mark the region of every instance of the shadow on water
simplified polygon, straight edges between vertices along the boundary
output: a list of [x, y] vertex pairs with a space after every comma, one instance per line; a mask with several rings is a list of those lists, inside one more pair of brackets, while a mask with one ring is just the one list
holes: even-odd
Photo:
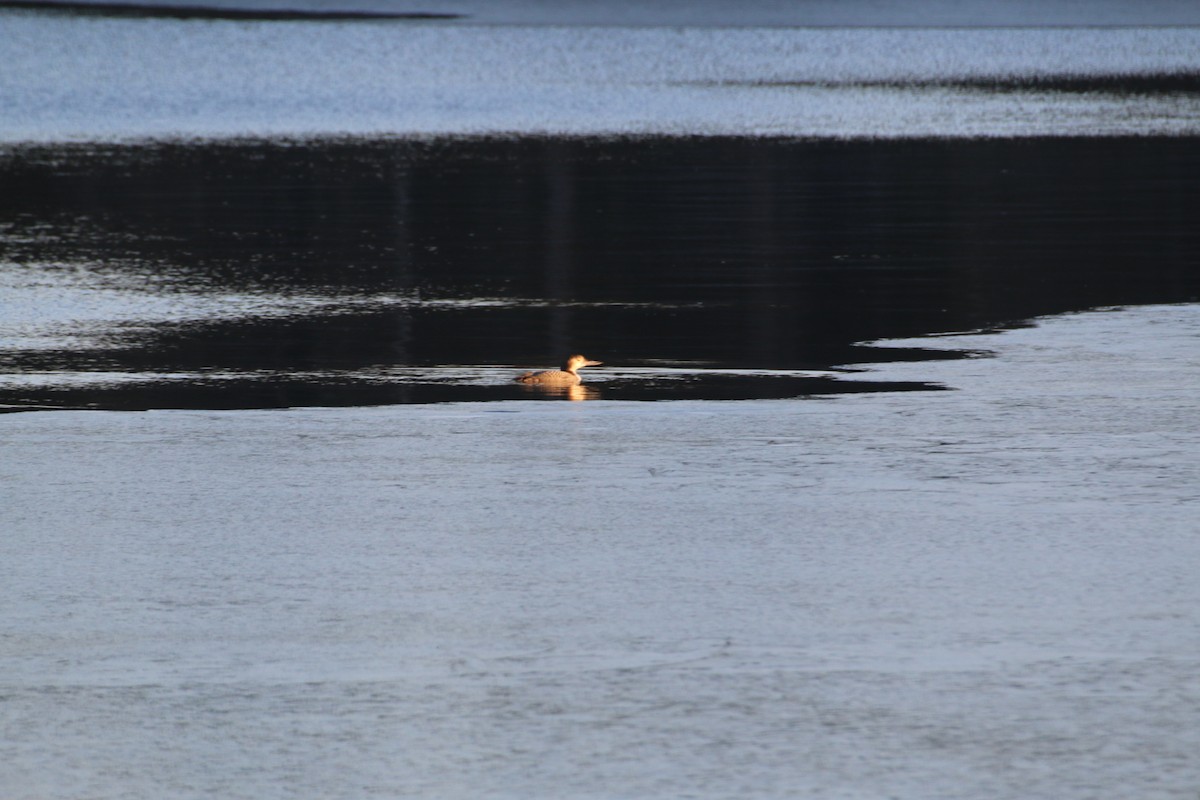
[[1200, 295], [1200, 146], [1188, 139], [829, 142], [696, 138], [603, 140], [525, 138], [27, 147], [0, 153], [0, 281], [8, 307], [0, 320], [0, 403], [17, 407], [238, 408], [544, 398], [510, 382], [520, 370], [553, 366], [576, 350], [607, 363], [586, 378], [590, 395], [611, 399], [736, 399], [932, 387], [844, 380], [840, 369], [867, 362], [956, 357], [948, 353], [864, 346], [870, 340], [1015, 324], [1034, 316], [1106, 305], [1191, 301]]

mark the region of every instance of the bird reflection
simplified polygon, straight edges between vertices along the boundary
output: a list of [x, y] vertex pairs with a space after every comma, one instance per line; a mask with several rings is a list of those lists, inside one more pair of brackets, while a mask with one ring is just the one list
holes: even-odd
[[599, 389], [579, 384], [567, 386], [557, 386], [538, 384], [531, 384], [525, 383], [523, 387], [525, 391], [542, 397], [579, 401], [600, 399], [602, 395]]

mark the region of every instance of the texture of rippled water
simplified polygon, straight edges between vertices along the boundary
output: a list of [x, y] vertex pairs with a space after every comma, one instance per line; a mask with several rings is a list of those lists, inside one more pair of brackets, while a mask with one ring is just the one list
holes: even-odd
[[1156, 25], [1151, 14], [1107, 16], [1095, 3], [1066, 27], [960, 27], [870, 26], [871, 9], [856, 27], [804, 27], [804, 22], [758, 26], [734, 19], [723, 25], [623, 25], [617, 13], [611, 25], [371, 22], [262, 22], [81, 18], [0, 10], [0, 96], [4, 101], [0, 142], [144, 138], [493, 135], [703, 135], [880, 138], [998, 136], [1195, 135], [1200, 132], [1197, 84], [1200, 32], [1188, 3], [1175, 6], [1193, 25]]
[[276, 411], [40, 412], [0, 416], [5, 630], [0, 640], [0, 780], [8, 798], [564, 797], [873, 797], [1014, 800], [1111, 796], [1192, 800], [1200, 775], [1197, 489], [1200, 305], [1068, 315], [1007, 333], [920, 341], [922, 347], [991, 351], [993, 358], [884, 364], [872, 380], [933, 379], [956, 390], [729, 403], [473, 403]]
[[[320, 1], [213, 2], [260, 15], [0, 12], [0, 408], [0, 456], [0, 792], [6, 799], [482, 797], [827, 797], [982, 800], [1194, 799], [1200, 777], [1197, 547], [1200, 237], [1196, 5], [1188, 3], [770, 3], [431, 0], [420, 7], [460, 18], [345, 22], [271, 16], [331, 8]], [[509, 378], [577, 350], [604, 362], [575, 395], [531, 395]]]
[[[571, 351], [607, 362], [587, 375], [595, 396], [611, 399], [728, 399], [922, 387], [921, 382], [875, 385], [845, 381], [843, 368], [882, 357], [859, 344], [865, 340], [1011, 324], [1036, 315], [1104, 305], [1194, 300], [1200, 293], [1198, 150], [1193, 140], [1056, 140], [833, 143], [733, 139], [519, 140], [307, 144], [252, 143], [21, 148], [0, 159], [0, 273], [6, 310], [0, 322], [0, 400], [13, 407], [259, 407], [528, 398], [510, 378], [525, 368], [555, 366]], [[887, 353], [891, 359], [937, 357], [912, 350]]]

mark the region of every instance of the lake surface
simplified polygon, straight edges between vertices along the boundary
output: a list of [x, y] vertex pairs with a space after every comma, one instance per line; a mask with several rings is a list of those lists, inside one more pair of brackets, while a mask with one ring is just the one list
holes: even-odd
[[803, 400], [554, 403], [521, 401], [253, 411], [35, 412], [0, 416], [4, 635], [0, 640], [0, 775], [10, 798], [682, 797], [1097, 798], [1114, 795], [1191, 800], [1200, 777], [1200, 583], [1196, 582], [1200, 306], [1189, 304], [1061, 316], [997, 335], [918, 340], [924, 347], [988, 350], [993, 358], [888, 364], [864, 377], [901, 381], [932, 378], [956, 391], [869, 393]]
[[[1189, 301], [1200, 298], [1200, 150], [1193, 139], [845, 142], [726, 139], [528, 139], [419, 142], [236, 143], [22, 147], [0, 158], [5, 314], [0, 330], [0, 400], [11, 406], [241, 408], [521, 398], [529, 394], [510, 380], [522, 368], [554, 365], [576, 350], [608, 365], [592, 372], [593, 396], [611, 399], [749, 398], [921, 387], [920, 383], [878, 386], [842, 380], [839, 369], [882, 358], [862, 341], [1011, 324], [1038, 315], [1109, 305]], [[923, 357], [915, 351], [888, 352], [886, 358]]]
[[1191, 4], [1174, 5], [1191, 25], [1133, 24], [1127, 14], [1083, 13], [1068, 27], [798, 27], [726, 25], [620, 25], [570, 24], [491, 24], [477, 22], [260, 22], [59, 15], [0, 9], [0, 92], [5, 108], [0, 140], [45, 142], [214, 137], [541, 135], [797, 136], [831, 138], [1192, 135], [1200, 133], [1199, 27]]
[[[609, 797], [1194, 800], [1200, 781], [1200, 539], [1196, 535], [1200, 493], [1200, 12], [1194, 3], [662, 3], [439, 0], [418, 4], [216, 1], [206, 8], [0, 4], [0, 410], [0, 461], [0, 793], [7, 799]], [[578, 351], [601, 361], [576, 392], [532, 393], [510, 379]]]

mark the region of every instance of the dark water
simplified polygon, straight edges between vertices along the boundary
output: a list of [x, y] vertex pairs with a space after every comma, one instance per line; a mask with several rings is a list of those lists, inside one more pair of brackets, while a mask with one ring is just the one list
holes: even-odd
[[[13, 294], [71, 274], [70, 310], [44, 303], [22, 313], [38, 322], [0, 350], [0, 403], [13, 405], [232, 408], [503, 399], [532, 396], [508, 380], [518, 369], [553, 365], [575, 350], [607, 363], [590, 376], [593, 395], [609, 399], [744, 398], [923, 387], [839, 380], [835, 367], [882, 360], [945, 357], [934, 353], [864, 347], [874, 339], [1017, 324], [1034, 316], [1107, 305], [1192, 301], [1200, 299], [1200, 141], [1182, 138], [847, 142], [696, 138], [604, 140], [522, 139], [19, 147], [0, 154], [0, 274]], [[83, 325], [72, 314], [94, 286], [132, 298], [133, 310], [105, 321], [102, 303]], [[62, 347], [35, 341], [46, 331], [67, 339]], [[158, 310], [138, 317], [139, 297]], [[196, 313], [162, 313], [176, 303]]]

